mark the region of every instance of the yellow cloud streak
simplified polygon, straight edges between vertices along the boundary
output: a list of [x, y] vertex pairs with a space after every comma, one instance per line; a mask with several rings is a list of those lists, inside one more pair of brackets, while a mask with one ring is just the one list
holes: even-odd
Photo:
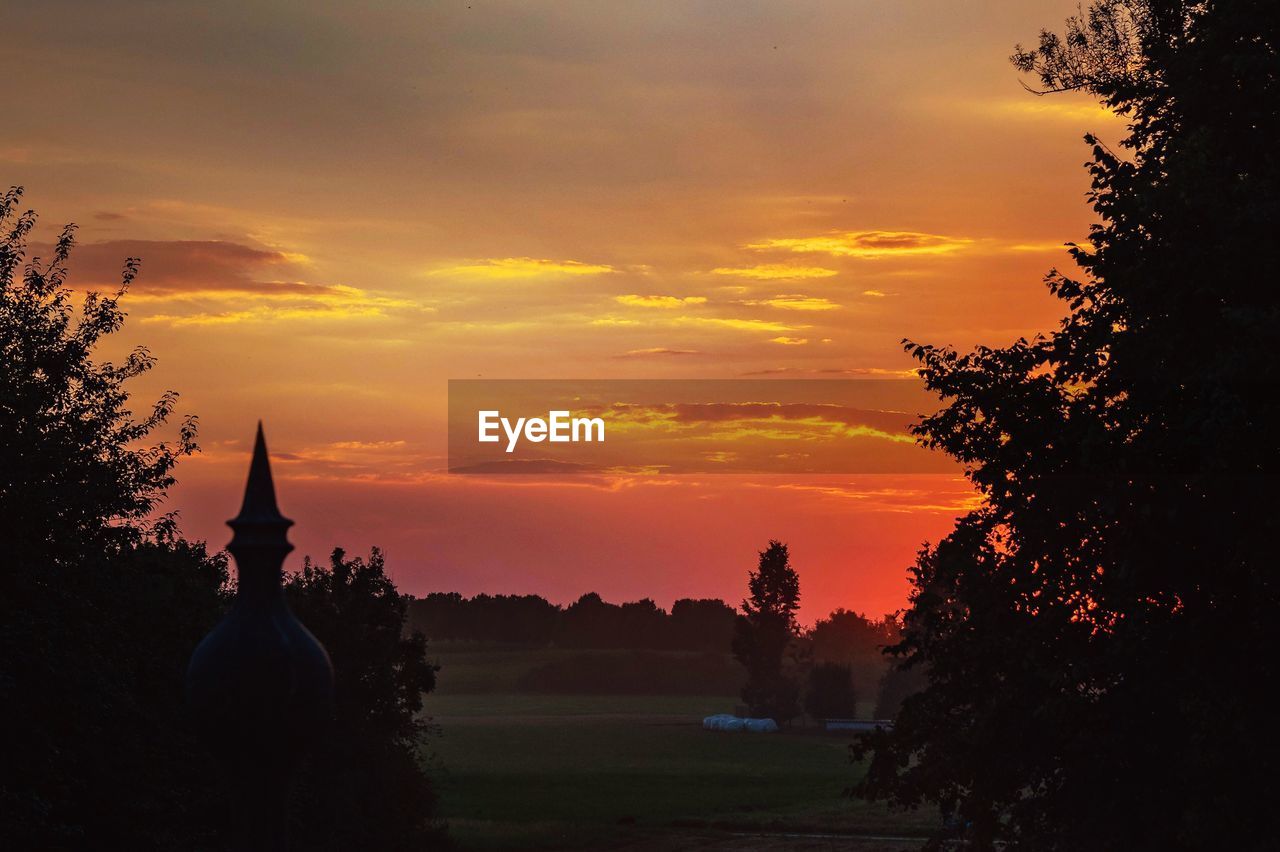
[[699, 296], [679, 297], [667, 295], [649, 295], [628, 294], [615, 296], [615, 300], [621, 304], [633, 307], [668, 309], [673, 309], [693, 305], [703, 304], [707, 303], [707, 298]]
[[495, 280], [517, 279], [551, 275], [583, 276], [608, 274], [616, 271], [612, 266], [604, 264], [593, 264], [572, 260], [554, 260], [526, 257], [487, 258], [474, 262], [441, 267], [429, 271], [428, 275], [457, 275]]
[[675, 318], [674, 323], [680, 325], [697, 325], [726, 328], [735, 330], [765, 332], [783, 332], [799, 330], [810, 327], [806, 325], [794, 326], [778, 322], [748, 319], [701, 317], [691, 317], [684, 316]]
[[792, 295], [778, 295], [769, 299], [747, 300], [741, 304], [757, 306], [766, 306], [784, 310], [805, 311], [825, 311], [841, 308], [839, 304], [822, 297], [814, 297], [797, 294]]
[[1006, 116], [1013, 116], [1037, 119], [1057, 119], [1061, 120], [1114, 123], [1125, 120], [1111, 110], [1092, 102], [1074, 102], [1060, 98], [1017, 98], [983, 103], [986, 111]]
[[837, 270], [820, 267], [794, 266], [783, 264], [761, 264], [756, 266], [734, 268], [722, 267], [713, 269], [712, 273], [716, 275], [741, 277], [756, 280], [789, 280], [826, 278], [838, 275]]
[[981, 495], [957, 489], [953, 492], [930, 492], [920, 489], [867, 489], [844, 485], [827, 486], [791, 483], [778, 483], [777, 489], [812, 493], [816, 495], [845, 500], [853, 500], [875, 510], [907, 514], [919, 512], [954, 512], [958, 514], [979, 508], [984, 501]]
[[[793, 442], [797, 441], [820, 442], [832, 437], [853, 438], [870, 438], [905, 444], [915, 444], [915, 438], [909, 435], [901, 435], [863, 425], [852, 426], [813, 418], [802, 420], [763, 419], [756, 421], [740, 421], [743, 425], [720, 426], [711, 434], [690, 436], [687, 440], [706, 441], [747, 441], [753, 439]], [[746, 425], [751, 423], [776, 424], [781, 428], [770, 428], [766, 425]]]
[[[313, 293], [256, 293], [241, 291], [194, 291], [164, 295], [145, 295], [139, 301], [168, 304], [175, 308], [190, 307], [190, 311], [183, 313], [161, 313], [140, 317], [141, 323], [162, 323], [174, 326], [225, 325], [242, 323], [321, 319], [330, 320], [361, 319], [385, 317], [391, 310], [410, 310], [434, 312], [435, 308], [424, 306], [410, 300], [374, 295], [346, 285], [332, 285]], [[259, 302], [257, 307], [209, 311], [193, 303], [224, 302]], [[274, 304], [261, 305], [264, 300]]]
[[339, 303], [363, 299], [375, 299], [385, 303], [408, 307], [416, 304], [410, 301], [369, 295], [366, 291], [345, 285], [311, 285], [304, 282], [296, 282], [298, 286], [287, 289], [274, 287], [272, 282], [259, 284], [247, 283], [243, 287], [225, 288], [211, 288], [199, 287], [161, 292], [130, 291], [125, 298], [131, 303], [184, 303], [198, 300], [203, 301], [231, 302], [251, 300], [255, 302], [268, 301], [297, 301], [301, 300], [332, 303]]
[[212, 325], [224, 325], [292, 320], [310, 320], [314, 319], [343, 320], [382, 317], [386, 315], [382, 309], [373, 307], [331, 308], [326, 307], [298, 308], [285, 308], [265, 307], [254, 309], [213, 313], [200, 313], [188, 315], [159, 314], [140, 318], [141, 323], [165, 323], [174, 327]]
[[911, 434], [891, 432], [864, 424], [851, 424], [818, 416], [799, 418], [788, 418], [778, 415], [741, 417], [711, 421], [682, 421], [675, 413], [643, 409], [634, 411], [611, 409], [609, 413], [610, 430], [631, 435], [650, 433], [680, 434], [683, 440], [706, 441], [739, 441], [759, 438], [771, 440], [819, 442], [833, 438], [870, 438], [904, 444], [916, 444], [916, 439]]
[[589, 324], [595, 326], [642, 326], [651, 327], [657, 325], [684, 326], [697, 326], [711, 328], [722, 328], [743, 331], [775, 333], [790, 332], [810, 327], [806, 325], [798, 326], [763, 320], [690, 316], [683, 315], [674, 317], [666, 317], [656, 320], [651, 319], [641, 320], [612, 316], [607, 316], [590, 319]]

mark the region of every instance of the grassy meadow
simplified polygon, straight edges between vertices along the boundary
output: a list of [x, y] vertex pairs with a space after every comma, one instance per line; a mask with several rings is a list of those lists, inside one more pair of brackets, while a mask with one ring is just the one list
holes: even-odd
[[841, 794], [858, 776], [859, 768], [848, 761], [849, 737], [800, 726], [778, 735], [710, 732], [701, 729], [702, 716], [733, 710], [738, 700], [732, 695], [593, 695], [520, 693], [514, 688], [526, 671], [573, 651], [437, 645], [433, 650], [442, 666], [438, 690], [428, 697], [427, 708], [440, 730], [426, 741], [435, 766], [441, 813], [463, 849], [544, 848], [623, 848], [646, 849], [712, 848], [825, 849], [905, 849], [919, 844], [878, 838], [914, 837], [937, 822], [933, 814], [891, 814], [884, 807], [850, 799]]

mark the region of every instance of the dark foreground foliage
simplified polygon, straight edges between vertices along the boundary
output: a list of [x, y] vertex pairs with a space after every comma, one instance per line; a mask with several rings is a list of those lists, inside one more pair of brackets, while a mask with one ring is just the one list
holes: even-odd
[[1272, 284], [1280, 264], [1280, 8], [1273, 2], [1178, 2], [1103, 0], [1013, 59], [1047, 90], [1085, 90], [1130, 121], [1118, 151], [1091, 137], [1092, 205], [1102, 222], [1072, 251], [1078, 277], [1053, 271], [1047, 283], [1069, 312], [1057, 333], [968, 354], [912, 344], [926, 382], [949, 404], [918, 427], [921, 440], [962, 460], [986, 500], [935, 547], [922, 551], [914, 570], [914, 594], [896, 653], [902, 664], [929, 670], [928, 688], [904, 701], [894, 729], [863, 742], [875, 755], [862, 792], [907, 805], [939, 801], [973, 848], [1082, 849], [1253, 849], [1273, 846], [1274, 773], [1253, 763], [1280, 752], [1273, 699], [1280, 628], [1274, 552], [1277, 529], [1277, 327], [1280, 293]]
[[150, 369], [153, 359], [140, 348], [118, 363], [94, 360], [95, 348], [124, 322], [118, 301], [137, 271], [135, 259], [124, 262], [121, 289], [107, 296], [89, 295], [77, 312], [64, 282], [75, 229], [65, 228], [46, 260], [26, 256], [34, 213], [19, 213], [20, 189], [0, 195], [0, 539], [5, 545], [5, 564], [0, 573], [0, 801], [0, 846], [16, 849], [167, 849], [203, 846], [223, 817], [210, 794], [210, 765], [186, 728], [182, 707], [183, 674], [190, 651], [221, 614], [227, 561], [176, 537], [172, 518], [152, 519], [180, 457], [195, 451], [195, 420], [183, 420], [172, 443], [152, 440], [174, 410], [176, 394], [166, 394], [139, 416], [130, 411], [125, 383]]
[[[170, 443], [153, 439], [172, 413], [178, 396], [169, 392], [138, 417], [129, 408], [127, 382], [151, 368], [151, 355], [139, 348], [118, 364], [93, 358], [98, 344], [125, 321], [118, 303], [139, 268], [136, 259], [124, 261], [121, 289], [106, 297], [89, 294], [78, 311], [64, 282], [74, 229], [65, 229], [46, 261], [25, 257], [34, 214], [17, 212], [21, 191], [0, 195], [0, 539], [6, 547], [0, 594], [0, 848], [29, 850], [211, 850], [225, 848], [226, 797], [209, 754], [190, 729], [183, 705], [184, 674], [191, 652], [225, 610], [229, 592], [227, 559], [178, 536], [174, 518], [157, 514], [179, 458], [196, 451], [194, 418], [183, 420]], [[431, 821], [433, 796], [417, 755], [423, 693], [434, 687], [435, 668], [426, 662], [424, 639], [402, 636], [407, 604], [386, 576], [378, 553], [365, 562], [344, 559], [339, 551], [328, 569], [306, 571], [288, 584], [291, 601], [331, 650], [337, 673], [338, 719], [296, 794], [296, 844], [311, 849], [418, 849], [439, 847], [444, 839]]]
[[290, 607], [328, 649], [335, 673], [336, 712], [332, 734], [315, 748], [298, 788], [293, 834], [299, 848], [322, 850], [378, 849], [393, 851], [439, 848], [445, 840], [442, 828], [432, 818], [435, 796], [423, 769], [422, 741], [430, 726], [422, 716], [424, 695], [435, 688], [437, 667], [427, 661], [425, 637], [405, 631], [408, 602], [386, 574], [382, 553], [375, 548], [368, 559], [348, 559], [341, 549], [334, 550], [327, 567], [305, 562], [302, 572], [290, 576], [284, 588]]

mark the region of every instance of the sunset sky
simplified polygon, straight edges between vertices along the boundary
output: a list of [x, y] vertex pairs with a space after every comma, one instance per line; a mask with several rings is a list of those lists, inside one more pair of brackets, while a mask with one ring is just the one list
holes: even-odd
[[124, 304], [131, 318], [107, 354], [146, 344], [160, 365], [134, 388], [140, 405], [168, 387], [182, 392], [180, 411], [200, 416], [202, 454], [181, 464], [168, 508], [181, 510], [185, 533], [223, 547], [238, 504], [256, 420], [264, 419], [281, 502], [302, 555], [381, 546], [403, 591], [534, 592], [565, 603], [590, 590], [613, 599], [744, 596], [746, 573], [771, 537], [787, 541], [802, 581], [805, 622], [841, 606], [880, 615], [905, 603], [908, 567], [922, 542], [940, 537], [974, 497], [959, 475], [479, 477], [444, 473], [447, 379], [873, 378], [912, 382], [900, 339], [960, 346], [1000, 345], [1054, 325], [1062, 312], [1039, 280], [1088, 229], [1085, 131], [1115, 142], [1123, 125], [1084, 98], [1027, 94], [1007, 55], [1075, 11], [1074, 0], [815, 2], [376, 2], [343, 9], [325, 4], [50, 3], [8, 6], [2, 14], [10, 68], [0, 140], [0, 181], [25, 186], [45, 244], [65, 221], [81, 225], [70, 283], [77, 288], [111, 287], [126, 256], [142, 257], [142, 273]]

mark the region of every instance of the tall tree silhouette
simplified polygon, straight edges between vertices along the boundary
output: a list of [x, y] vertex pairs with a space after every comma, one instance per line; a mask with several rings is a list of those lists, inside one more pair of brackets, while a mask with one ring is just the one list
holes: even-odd
[[151, 849], [197, 847], [204, 819], [200, 750], [185, 736], [180, 701], [185, 657], [219, 614], [226, 561], [177, 538], [173, 517], [153, 518], [179, 459], [195, 450], [195, 421], [183, 420], [172, 443], [153, 440], [173, 411], [177, 396], [168, 392], [136, 418], [131, 411], [128, 383], [153, 366], [146, 349], [135, 350], [118, 363], [95, 359], [97, 347], [125, 321], [119, 303], [139, 267], [134, 259], [124, 261], [120, 288], [107, 296], [89, 294], [77, 310], [65, 281], [75, 228], [64, 228], [46, 260], [25, 257], [36, 214], [18, 212], [22, 191], [16, 187], [0, 196], [0, 547], [0, 726], [5, 732], [0, 787], [0, 847], [29, 849], [110, 848]]
[[798, 714], [799, 684], [793, 673], [786, 671], [787, 653], [800, 632], [795, 618], [800, 598], [799, 576], [790, 565], [787, 545], [772, 539], [766, 550], [759, 553], [758, 568], [749, 574], [749, 597], [742, 604], [742, 614], [738, 616], [732, 646], [733, 654], [748, 672], [748, 680], [741, 694], [752, 715], [773, 718], [781, 724]]
[[1279, 9], [1272, 3], [1103, 0], [1012, 59], [1047, 91], [1084, 90], [1129, 120], [1119, 153], [1090, 135], [1091, 204], [1101, 219], [1085, 244], [1069, 248], [1079, 274], [1050, 273], [1046, 283], [1070, 311], [1057, 332], [970, 354], [911, 343], [926, 383], [949, 403], [917, 428], [920, 439], [961, 459], [985, 501], [917, 560], [898, 661], [928, 670], [929, 686], [904, 702], [895, 727], [861, 743], [875, 754], [862, 792], [910, 806], [932, 800], [957, 817], [971, 846], [1047, 849], [1259, 848], [1269, 842], [1273, 782], [1240, 770], [1251, 754], [1276, 754], [1278, 735], [1267, 693], [1276, 680], [1277, 586], [1274, 580], [1277, 361], [1274, 339], [1280, 296], [1269, 282], [1279, 267], [1277, 167], [1280, 110]]

